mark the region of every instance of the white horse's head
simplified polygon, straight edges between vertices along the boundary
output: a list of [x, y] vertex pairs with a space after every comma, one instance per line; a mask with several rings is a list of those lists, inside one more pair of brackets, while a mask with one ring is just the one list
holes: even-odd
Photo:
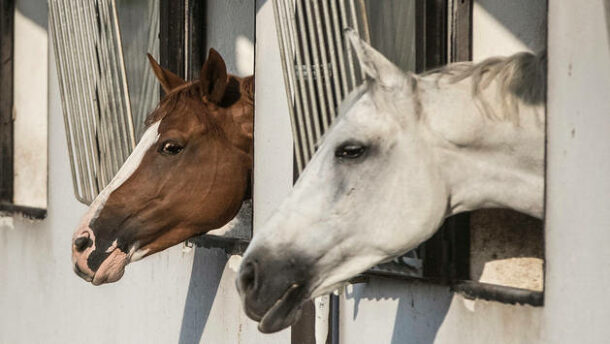
[[377, 264], [405, 253], [431, 236], [447, 216], [469, 210], [493, 207], [509, 208], [538, 217], [542, 216], [544, 180], [544, 99], [546, 80], [544, 55], [522, 53], [506, 58], [491, 58], [476, 64], [455, 64], [421, 77], [404, 73], [352, 32], [347, 32], [368, 81], [352, 93], [340, 106], [340, 114], [290, 195], [262, 228], [258, 229], [244, 257], [237, 284], [248, 316], [260, 322], [259, 329], [264, 332], [276, 331], [288, 326], [297, 319], [300, 307], [305, 300], [327, 293], [355, 275]]
[[368, 77], [367, 82], [352, 93], [341, 106], [339, 117], [327, 134], [317, 152], [297, 182], [292, 193], [263, 227], [258, 230], [245, 255], [237, 284], [248, 316], [260, 322], [259, 329], [263, 332], [273, 332], [290, 325], [298, 316], [300, 306], [304, 300], [327, 293], [351, 277], [379, 263], [400, 255], [411, 249], [432, 235], [444, 220], [448, 202], [448, 194], [428, 142], [436, 139], [421, 119], [422, 106], [417, 95], [417, 77], [404, 73], [373, 48], [352, 33], [348, 33], [363, 69]]

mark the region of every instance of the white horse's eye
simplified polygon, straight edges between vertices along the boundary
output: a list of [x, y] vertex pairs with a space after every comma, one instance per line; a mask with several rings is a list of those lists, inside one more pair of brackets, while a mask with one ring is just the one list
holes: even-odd
[[367, 148], [365, 145], [359, 143], [349, 142], [341, 145], [336, 149], [335, 153], [335, 157], [342, 159], [356, 159], [362, 156], [366, 152]]
[[174, 141], [168, 140], [163, 143], [160, 147], [159, 152], [163, 154], [170, 155], [175, 155], [181, 152], [184, 148], [183, 146], [178, 143]]

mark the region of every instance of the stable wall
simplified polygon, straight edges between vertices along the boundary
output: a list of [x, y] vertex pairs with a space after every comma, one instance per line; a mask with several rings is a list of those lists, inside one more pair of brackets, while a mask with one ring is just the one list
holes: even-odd
[[[606, 295], [610, 283], [610, 250], [606, 247], [610, 239], [610, 115], [608, 92], [610, 85], [610, 0], [575, 2], [549, 0], [549, 62], [547, 182], [545, 233], [545, 307], [516, 306], [484, 301], [470, 301], [442, 286], [376, 279], [366, 284], [350, 286], [341, 299], [341, 343], [546, 343], [606, 343], [610, 337], [610, 301]], [[474, 16], [474, 57], [479, 60], [484, 56], [510, 53], [517, 48], [536, 49], [541, 39], [532, 36], [532, 32], [545, 33], [534, 14], [545, 15], [545, 11], [539, 11], [540, 1], [477, 1]], [[477, 23], [491, 25], [489, 14], [493, 12], [497, 27], [478, 31]], [[525, 18], [514, 14], [525, 7]]]
[[[48, 104], [49, 124], [48, 217], [42, 221], [25, 220], [19, 217], [0, 219], [0, 343], [215, 343], [289, 343], [289, 330], [270, 336], [258, 332], [256, 323], [247, 319], [242, 309], [234, 284], [235, 274], [239, 261], [238, 257], [229, 258], [223, 251], [195, 248], [186, 250], [180, 245], [128, 266], [125, 276], [117, 283], [95, 287], [78, 278], [72, 271], [70, 245], [71, 236], [87, 207], [74, 200], [53, 51], [49, 52]], [[252, 56], [255, 7], [252, 1], [230, 1], [231, 18], [221, 14], [228, 9], [225, 0], [209, 0], [210, 10], [209, 27], [222, 27], [224, 31], [210, 31], [208, 42], [225, 42], [219, 49], [228, 62], [230, 72], [246, 74], [253, 69], [251, 58], [249, 66], [243, 62], [245, 56]], [[17, 0], [17, 8], [26, 7], [34, 11], [35, 17], [47, 19], [47, 2], [43, 0]], [[27, 40], [25, 36], [16, 36], [16, 41]], [[230, 21], [237, 21], [240, 25], [230, 25]], [[39, 28], [46, 30], [46, 22]]]

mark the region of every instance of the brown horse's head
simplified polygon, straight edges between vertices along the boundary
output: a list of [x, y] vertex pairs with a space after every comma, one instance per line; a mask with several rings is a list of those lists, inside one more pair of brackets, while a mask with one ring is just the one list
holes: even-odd
[[209, 56], [202, 68], [199, 80], [188, 82], [161, 67], [149, 56], [151, 66], [167, 95], [147, 120], [148, 128], [133, 152], [111, 182], [94, 201], [75, 232], [72, 242], [72, 255], [75, 272], [84, 279], [97, 285], [116, 281], [121, 278], [128, 263], [172, 246], [192, 236], [223, 226], [235, 216], [247, 192], [252, 164], [253, 90], [253, 77], [240, 78], [227, 74], [225, 63], [216, 51], [210, 50]]

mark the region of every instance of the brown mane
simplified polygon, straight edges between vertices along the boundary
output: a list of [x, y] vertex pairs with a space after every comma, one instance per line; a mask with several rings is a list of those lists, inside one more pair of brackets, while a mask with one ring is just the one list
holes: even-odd
[[[145, 124], [147, 127], [156, 122], [163, 119], [167, 114], [174, 110], [177, 104], [180, 104], [182, 99], [187, 98], [191, 99], [201, 97], [202, 92], [200, 80], [195, 80], [186, 83], [174, 89], [163, 97], [156, 108], [146, 117]], [[224, 107], [229, 107], [239, 100], [242, 95], [240, 91], [240, 84], [238, 79], [233, 76], [229, 76], [226, 92], [219, 106]], [[211, 118], [204, 113], [202, 120], [209, 122]]]

